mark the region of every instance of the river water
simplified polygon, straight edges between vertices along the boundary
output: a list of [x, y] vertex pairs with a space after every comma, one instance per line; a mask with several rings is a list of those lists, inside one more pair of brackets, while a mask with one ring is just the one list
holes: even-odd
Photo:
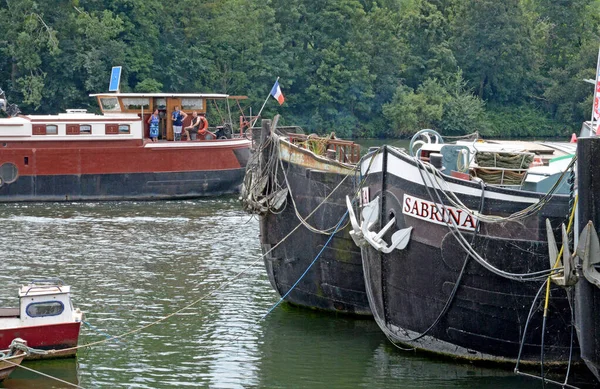
[[[74, 306], [81, 308], [89, 325], [83, 327], [79, 343], [83, 345], [132, 332], [117, 341], [112, 340], [79, 350], [77, 358], [49, 361], [25, 362], [24, 366], [84, 388], [384, 388], [538, 388], [542, 385], [534, 380], [515, 376], [511, 371], [454, 363], [396, 349], [382, 334], [374, 321], [321, 313], [281, 304], [264, 317], [279, 300], [269, 283], [260, 258], [258, 221], [242, 212], [236, 197], [207, 200], [154, 202], [0, 204], [0, 246], [2, 254], [0, 306], [18, 306], [17, 291], [20, 284], [39, 278], [59, 277], [72, 287]], [[68, 388], [74, 386], [19, 368], [0, 386], [7, 388]]]

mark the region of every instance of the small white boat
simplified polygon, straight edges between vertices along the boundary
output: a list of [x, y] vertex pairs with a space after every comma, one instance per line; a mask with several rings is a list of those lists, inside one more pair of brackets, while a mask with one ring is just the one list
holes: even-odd
[[70, 296], [70, 286], [66, 285], [59, 279], [50, 279], [46, 280], [34, 280], [30, 284], [21, 286], [19, 290], [19, 308], [0, 308], [0, 349], [8, 349], [14, 338], [22, 338], [26, 340], [29, 347], [40, 350], [54, 350], [53, 352], [45, 354], [32, 353], [28, 359], [74, 356], [78, 340], [83, 314], [79, 309], [73, 307]]

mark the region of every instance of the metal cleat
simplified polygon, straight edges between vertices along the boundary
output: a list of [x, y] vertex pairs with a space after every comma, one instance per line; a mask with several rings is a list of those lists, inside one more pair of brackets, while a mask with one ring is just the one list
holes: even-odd
[[[556, 285], [563, 286], [572, 286], [579, 280], [576, 274], [573, 270], [575, 269], [574, 260], [575, 255], [571, 256], [568, 243], [568, 236], [564, 223], [561, 227], [562, 235], [563, 252], [562, 255], [562, 263], [564, 267], [562, 274], [555, 274], [549, 277]], [[548, 218], [546, 220], [546, 224], [548, 244], [550, 265], [550, 269], [554, 269], [558, 260], [558, 251], [551, 224]]]
[[359, 247], [363, 247], [368, 243], [377, 250], [384, 253], [389, 253], [395, 249], [401, 250], [406, 247], [410, 239], [411, 227], [406, 228], [395, 232], [391, 238], [392, 242], [389, 246], [382, 238], [396, 222], [395, 216], [378, 232], [371, 231], [371, 229], [379, 220], [379, 206], [380, 198], [378, 196], [362, 208], [362, 225], [358, 224], [349, 199], [347, 196], [347, 204], [349, 211], [350, 218], [353, 229], [350, 233], [354, 241]]
[[592, 221], [590, 220], [580, 235], [579, 239], [579, 243], [576, 250], [576, 254], [581, 260], [581, 270], [584, 277], [591, 283], [600, 288], [600, 274], [594, 265], [600, 264], [600, 245], [598, 235]]

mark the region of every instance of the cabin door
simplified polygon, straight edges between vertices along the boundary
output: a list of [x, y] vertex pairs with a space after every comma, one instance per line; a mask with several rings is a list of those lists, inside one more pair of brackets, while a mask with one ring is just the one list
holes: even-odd
[[167, 110], [166, 114], [167, 140], [171, 141], [174, 140], [174, 135], [172, 123], [172, 114], [174, 110], [175, 112], [175, 107], [179, 106], [181, 110], [181, 98], [167, 98]]

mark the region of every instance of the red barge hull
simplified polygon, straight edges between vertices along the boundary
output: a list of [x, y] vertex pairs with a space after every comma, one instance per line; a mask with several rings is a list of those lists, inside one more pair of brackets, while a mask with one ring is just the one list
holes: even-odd
[[199, 142], [153, 142], [136, 140], [124, 141], [72, 141], [8, 142], [0, 143], [0, 166], [7, 164], [17, 171], [0, 171], [0, 202], [42, 201], [115, 200], [150, 200], [190, 198], [238, 193], [244, 174], [245, 167], [250, 154], [248, 140], [219, 140]]

